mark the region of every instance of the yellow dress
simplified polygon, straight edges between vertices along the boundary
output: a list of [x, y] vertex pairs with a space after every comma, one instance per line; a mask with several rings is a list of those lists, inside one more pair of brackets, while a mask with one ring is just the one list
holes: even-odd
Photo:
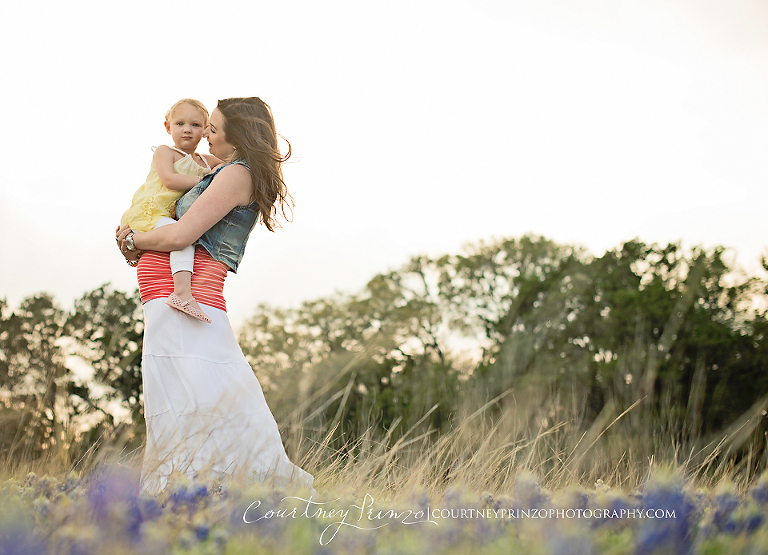
[[[148, 231], [154, 228], [161, 217], [172, 217], [175, 213], [175, 205], [178, 200], [186, 192], [171, 190], [164, 186], [159, 179], [153, 158], [149, 173], [145, 182], [134, 194], [130, 208], [124, 213], [121, 219], [121, 225], [129, 225], [131, 229], [138, 231]], [[176, 148], [170, 147], [185, 156], [174, 163], [174, 171], [179, 174], [200, 177], [210, 173], [210, 167], [203, 156], [206, 167], [200, 166], [191, 156]]]

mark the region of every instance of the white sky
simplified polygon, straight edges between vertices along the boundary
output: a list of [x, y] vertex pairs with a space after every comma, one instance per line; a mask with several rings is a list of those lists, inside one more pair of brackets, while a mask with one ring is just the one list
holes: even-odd
[[464, 242], [533, 232], [561, 242], [582, 244], [597, 255], [627, 239], [734, 247], [742, 265], [755, 268], [760, 253], [768, 252], [768, 156], [768, 4], [762, 0], [602, 0], [316, 2], [16, 2], [4, 7], [0, 36], [1, 99], [5, 117], [2, 147], [5, 174], [0, 183], [0, 294], [14, 306], [26, 295], [48, 290], [62, 306], [107, 281], [125, 292], [135, 289], [135, 276], [114, 247], [114, 227], [149, 169], [153, 145], [170, 143], [162, 124], [165, 110], [180, 97], [200, 98], [212, 111], [218, 98], [258, 95], [272, 106], [279, 132], [291, 141], [295, 153], [284, 174], [296, 203], [295, 221], [272, 235], [260, 226], [253, 231], [239, 275], [229, 277], [225, 292], [233, 322], [238, 325], [260, 301], [286, 306], [341, 290], [357, 291], [376, 273], [395, 268], [415, 254], [457, 252]]

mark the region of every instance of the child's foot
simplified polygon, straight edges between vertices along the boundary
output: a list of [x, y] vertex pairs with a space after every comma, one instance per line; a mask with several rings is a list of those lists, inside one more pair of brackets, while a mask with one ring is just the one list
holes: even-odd
[[204, 313], [194, 298], [190, 297], [189, 299], [185, 300], [182, 299], [173, 292], [167, 299], [166, 304], [192, 317], [207, 323], [211, 323], [212, 322], [211, 318]]

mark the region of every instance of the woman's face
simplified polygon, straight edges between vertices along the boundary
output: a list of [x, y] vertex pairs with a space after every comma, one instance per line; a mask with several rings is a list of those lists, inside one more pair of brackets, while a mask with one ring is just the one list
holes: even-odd
[[210, 154], [218, 158], [223, 161], [230, 161], [235, 150], [234, 146], [227, 142], [223, 129], [224, 118], [218, 109], [214, 109], [210, 117], [209, 125], [206, 129], [204, 135], [208, 141]]

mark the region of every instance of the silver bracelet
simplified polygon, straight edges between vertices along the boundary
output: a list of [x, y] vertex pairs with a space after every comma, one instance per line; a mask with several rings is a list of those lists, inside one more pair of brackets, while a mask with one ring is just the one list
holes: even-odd
[[135, 252], [136, 250], [133, 237], [134, 233], [132, 229], [127, 235], [125, 238], [125, 242], [127, 250], [131, 252]]

